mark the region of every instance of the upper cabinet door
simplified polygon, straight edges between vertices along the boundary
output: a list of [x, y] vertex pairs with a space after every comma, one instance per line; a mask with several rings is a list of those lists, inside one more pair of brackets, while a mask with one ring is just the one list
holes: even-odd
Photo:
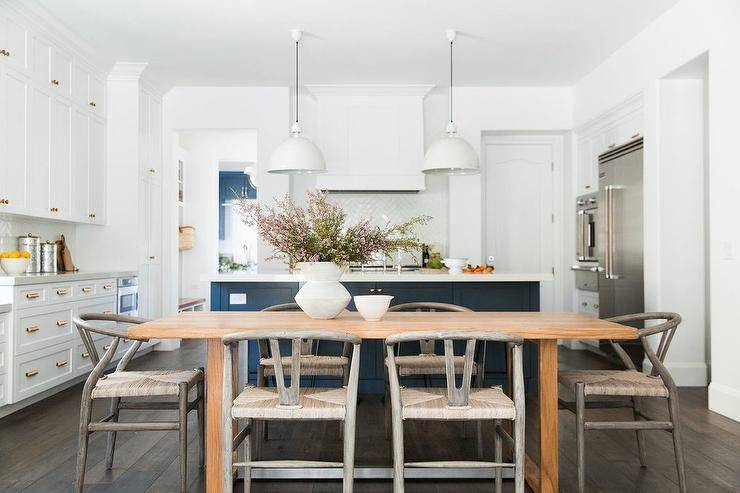
[[56, 47], [53, 47], [51, 58], [51, 78], [50, 82], [57, 93], [66, 97], [72, 97], [72, 56]]
[[91, 74], [89, 78], [89, 84], [88, 97], [89, 99], [86, 103], [88, 107], [92, 110], [94, 114], [101, 116], [105, 114], [105, 84], [104, 79]]
[[74, 70], [74, 80], [72, 97], [74, 102], [81, 107], [88, 107], [89, 97], [89, 88], [90, 70], [81, 63], [76, 63]]
[[34, 35], [32, 39], [32, 47], [31, 70], [34, 81], [41, 87], [46, 88], [51, 86], [51, 70], [50, 66], [51, 60], [51, 45], [45, 40], [37, 35]]
[[87, 221], [92, 218], [88, 218], [89, 178], [88, 180], [89, 168], [89, 135], [88, 122], [89, 118], [85, 111], [78, 109], [74, 109], [72, 117], [72, 154], [71, 189], [71, 219], [77, 221]]
[[44, 217], [50, 216], [49, 205], [50, 148], [51, 108], [52, 98], [48, 93], [33, 86], [30, 91], [30, 118], [29, 177], [29, 185], [28, 189], [29, 211], [32, 215]]
[[150, 168], [155, 170], [153, 176], [157, 182], [161, 182], [162, 166], [162, 105], [160, 100], [153, 97], [150, 98], [149, 121], [149, 134], [148, 139]]
[[28, 34], [26, 28], [14, 20], [8, 17], [4, 18], [0, 17], [0, 61], [6, 63], [8, 67], [20, 71], [24, 73], [28, 73]]
[[94, 118], [89, 119], [90, 150], [89, 177], [89, 207], [88, 216], [91, 221], [96, 224], [105, 224], [107, 216], [106, 198], [107, 196], [107, 183], [105, 145], [105, 124]]
[[141, 89], [139, 96], [139, 163], [142, 178], [148, 178], [154, 175], [157, 171], [149, 164], [149, 155], [150, 151], [149, 140], [149, 105], [150, 95], [145, 91]]
[[60, 99], [54, 99], [52, 107], [52, 131], [50, 187], [50, 212], [52, 218], [71, 219], [71, 129], [72, 109], [68, 103]]
[[0, 212], [26, 212], [27, 206], [28, 148], [28, 84], [24, 79], [17, 76], [0, 67]]

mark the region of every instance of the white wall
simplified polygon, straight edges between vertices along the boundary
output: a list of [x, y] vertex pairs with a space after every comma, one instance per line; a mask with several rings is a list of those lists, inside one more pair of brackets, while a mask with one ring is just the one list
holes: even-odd
[[41, 238], [42, 242], [49, 240], [56, 241], [60, 234], [64, 235], [75, 265], [82, 270], [88, 270], [89, 260], [80, 256], [77, 247], [76, 235], [77, 225], [72, 223], [7, 215], [0, 215], [0, 251], [10, 251], [18, 249], [18, 236], [25, 236], [30, 233]]
[[[258, 131], [258, 154], [257, 158], [258, 180], [258, 201], [270, 201], [289, 192], [289, 177], [266, 173], [270, 152], [289, 135], [289, 93], [287, 87], [176, 87], [169, 91], [163, 99], [164, 143], [165, 154], [164, 158], [165, 182], [164, 193], [168, 193], [167, 188], [176, 186], [176, 164], [173, 159], [173, 131], [187, 129], [215, 130], [222, 129], [252, 129]], [[165, 307], [176, 307], [178, 295], [177, 290], [177, 273], [178, 255], [176, 235], [172, 235], [171, 241], [164, 246], [165, 298]], [[176, 228], [178, 216], [177, 205], [173, 203], [165, 208], [165, 227]], [[261, 241], [258, 247], [259, 258], [264, 259], [270, 255], [271, 247]], [[263, 270], [282, 269], [282, 263], [260, 261]]]
[[[660, 79], [678, 67], [706, 52], [709, 58], [708, 77], [708, 115], [709, 267], [710, 286], [709, 309], [711, 321], [711, 383], [709, 387], [709, 408], [740, 421], [740, 367], [736, 361], [737, 348], [740, 344], [740, 333], [737, 329], [737, 280], [740, 276], [740, 261], [737, 250], [740, 245], [740, 224], [737, 220], [737, 198], [740, 194], [740, 168], [737, 164], [737, 140], [740, 133], [740, 66], [737, 62], [740, 56], [740, 3], [730, 0], [711, 1], [711, 9], [704, 0], [683, 0], [622, 47], [574, 87], [575, 124], [580, 124], [642, 90], [645, 103], [645, 268], [646, 310], [682, 310], [682, 306], [666, 306], [671, 291], [662, 272], [667, 269], [681, 269], [682, 265], [666, 265], [661, 261], [664, 245], [672, 240], [661, 225], [666, 207], [681, 208], [683, 201], [661, 203], [660, 196], [667, 186], [661, 174], [662, 150], [660, 143]], [[673, 344], [683, 345], [681, 327]], [[695, 286], [683, 286], [688, 291]]]
[[205, 274], [213, 273], [218, 271], [219, 236], [219, 160], [238, 161], [253, 161], [257, 159], [257, 141], [253, 130], [184, 130], [177, 132], [180, 147], [187, 151], [188, 159], [185, 163], [184, 175], [185, 179], [183, 217], [183, 224], [195, 227], [195, 243], [193, 249], [181, 252], [182, 258], [182, 268], [181, 277], [183, 297], [208, 297], [209, 285], [200, 279]]

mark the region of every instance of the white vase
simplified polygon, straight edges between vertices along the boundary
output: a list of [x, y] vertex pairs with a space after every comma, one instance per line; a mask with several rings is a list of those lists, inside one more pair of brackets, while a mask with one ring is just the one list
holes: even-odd
[[344, 272], [344, 268], [332, 262], [303, 262], [298, 264], [302, 277], [306, 281], [299, 290], [295, 297], [295, 301], [308, 316], [314, 319], [333, 319], [344, 310], [351, 300], [351, 295], [339, 281]]

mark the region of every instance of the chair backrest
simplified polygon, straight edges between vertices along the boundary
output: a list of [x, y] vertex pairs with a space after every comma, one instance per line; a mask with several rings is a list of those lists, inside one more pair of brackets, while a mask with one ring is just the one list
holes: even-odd
[[[522, 350], [523, 339], [519, 336], [503, 333], [476, 331], [443, 331], [433, 332], [419, 331], [396, 334], [388, 337], [385, 341], [388, 357], [390, 387], [392, 392], [397, 392], [400, 399], [400, 387], [396, 365], [394, 346], [403, 342], [426, 340], [434, 341], [441, 340], [444, 344], [444, 350], [448, 406], [453, 407], [464, 407], [469, 405], [469, 401], [475, 349], [477, 341], [488, 342], [505, 342], [512, 353], [512, 362], [514, 385], [514, 395], [524, 399], [523, 382]], [[455, 376], [454, 360], [455, 356], [453, 342], [459, 340], [466, 341], [461, 387], [457, 387]]]
[[[86, 313], [72, 319], [77, 329], [94, 366], [98, 365], [101, 360], [108, 359], [109, 363], [117, 349], [120, 339], [132, 339], [127, 335], [127, 331], [119, 328], [117, 324], [141, 324], [147, 322], [147, 319], [116, 314], [96, 313]], [[100, 355], [94, 343], [93, 334], [107, 335], [113, 338], [102, 359]], [[140, 339], [135, 341], [118, 364], [117, 370], [123, 370], [133, 357], [135, 353], [146, 339]], [[110, 358], [105, 358], [109, 354]]]
[[[282, 304], [272, 305], [260, 310], [264, 312], [298, 312], [303, 311], [297, 303], [284, 303]], [[308, 356], [314, 355], [314, 340], [312, 339], [301, 340], [301, 355]], [[265, 340], [258, 340], [258, 346], [261, 358], [269, 358], [271, 353], [268, 345]]]
[[[447, 303], [431, 302], [412, 302], [394, 305], [389, 308], [389, 312], [471, 312], [474, 311], [466, 307]], [[430, 355], [435, 354], [435, 340], [419, 340], [420, 350], [420, 354], [425, 355]]]
[[[667, 377], [672, 383], [672, 379], [662, 363], [665, 359], [668, 350], [679, 324], [681, 323], [681, 315], [671, 312], [649, 312], [643, 313], [623, 315], [606, 319], [609, 321], [622, 324], [645, 324], [649, 322], [662, 321], [664, 322], [638, 329], [638, 336], [642, 343], [646, 355], [653, 365], [651, 373], [654, 376], [660, 375], [665, 382]], [[622, 361], [628, 369], [635, 369], [634, 364], [620, 344], [613, 340], [609, 340], [612, 346]], [[652, 347], [647, 338], [656, 334], [661, 334], [660, 340], [656, 350]]]
[[[286, 331], [276, 330], [254, 331], [231, 334], [223, 338], [224, 344], [231, 346], [241, 341], [252, 340], [267, 340], [272, 352], [276, 384], [278, 389], [279, 402], [281, 406], [297, 406], [299, 402], [301, 355], [302, 342], [305, 339], [311, 339], [342, 342], [353, 346], [348, 385], [348, 400], [351, 393], [356, 397], [359, 379], [359, 367], [361, 339], [354, 335], [347, 333], [331, 331], [319, 331], [315, 330], [296, 330]], [[290, 370], [290, 386], [286, 385], [285, 374], [279, 342], [281, 340], [290, 340], [292, 348]], [[230, 389], [231, 373], [232, 351], [228, 349], [225, 353], [224, 390], [228, 385]]]

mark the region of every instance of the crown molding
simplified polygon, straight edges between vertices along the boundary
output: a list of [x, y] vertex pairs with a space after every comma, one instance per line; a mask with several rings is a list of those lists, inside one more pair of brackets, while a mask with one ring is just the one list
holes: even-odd
[[143, 72], [149, 63], [143, 62], [116, 62], [109, 73], [108, 78], [109, 81], [139, 81]]
[[436, 86], [432, 85], [412, 84], [351, 84], [349, 85], [304, 85], [308, 92], [317, 97], [326, 96], [348, 96], [367, 97], [371, 96], [378, 97], [383, 96], [424, 97]]

